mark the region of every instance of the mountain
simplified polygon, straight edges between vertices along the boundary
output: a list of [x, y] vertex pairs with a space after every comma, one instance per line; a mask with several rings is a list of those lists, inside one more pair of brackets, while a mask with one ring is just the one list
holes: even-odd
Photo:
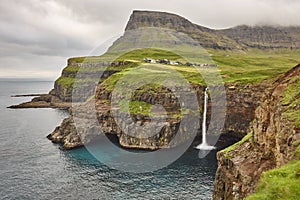
[[300, 47], [300, 27], [283, 27], [261, 26], [248, 26], [244, 25], [222, 30], [216, 30], [197, 25], [178, 15], [163, 12], [145, 11], [134, 11], [131, 16], [127, 25], [125, 31], [141, 28], [150, 27], [155, 27], [171, 29], [187, 34], [199, 42], [204, 48], [224, 49], [222, 50], [231, 49], [260, 48], [264, 49], [281, 48], [292, 48], [296, 49]]
[[188, 35], [195, 40], [199, 42], [200, 45], [206, 48], [224, 49], [238, 49], [242, 47], [239, 44], [225, 35], [223, 36], [219, 34], [214, 30], [201, 26], [197, 25], [182, 17], [178, 15], [164, 12], [144, 11], [134, 11], [131, 16], [124, 32], [132, 30], [144, 28], [151, 27], [161, 28], [175, 30], [183, 33]]
[[254, 27], [244, 25], [242, 26], [238, 26], [233, 28], [222, 30], [216, 31], [221, 35], [226, 36], [235, 41], [239, 44], [248, 48], [272, 49], [275, 48], [285, 48], [298, 49], [300, 46], [300, 27], [283, 27], [261, 26], [252, 26]]

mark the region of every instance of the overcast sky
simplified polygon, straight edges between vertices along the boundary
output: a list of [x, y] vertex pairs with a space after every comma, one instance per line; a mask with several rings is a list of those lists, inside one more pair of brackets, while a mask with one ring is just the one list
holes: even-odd
[[237, 25], [244, 24], [253, 25], [257, 24], [288, 25], [300, 25], [300, 0], [0, 0], [0, 77], [27, 77], [46, 78], [52, 81], [59, 76], [63, 67], [66, 65], [66, 59], [70, 57], [88, 55], [91, 51], [94, 48], [107, 41], [123, 33], [126, 24], [133, 10], [149, 10], [166, 11], [178, 14], [186, 18], [195, 23], [212, 28], [225, 28]]

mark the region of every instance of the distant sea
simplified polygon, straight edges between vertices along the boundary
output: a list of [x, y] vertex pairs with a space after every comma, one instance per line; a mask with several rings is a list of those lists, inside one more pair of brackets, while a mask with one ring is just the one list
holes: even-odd
[[126, 173], [111, 169], [98, 161], [84, 148], [66, 151], [61, 149], [59, 145], [51, 143], [46, 137], [68, 115], [67, 111], [52, 109], [24, 109], [12, 110], [5, 107], [32, 99], [30, 98], [12, 98], [10, 95], [38, 93], [47, 93], [53, 86], [53, 82], [4, 79], [0, 79], [0, 199], [72, 199], [195, 199], [211, 199], [213, 188], [213, 183], [217, 165], [215, 150], [203, 159], [198, 159], [198, 150], [191, 148], [176, 162], [165, 168], [151, 173], [137, 174]]

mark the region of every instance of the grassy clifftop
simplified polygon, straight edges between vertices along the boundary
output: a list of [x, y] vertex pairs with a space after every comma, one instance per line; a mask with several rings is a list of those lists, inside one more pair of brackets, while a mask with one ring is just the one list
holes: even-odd
[[[273, 78], [287, 71], [293, 66], [300, 63], [300, 50], [272, 50], [274, 51], [258, 50], [253, 49], [246, 51], [224, 51], [210, 50], [209, 52], [212, 56], [212, 60], [216, 63], [225, 83], [240, 83], [244, 84], [251, 83], [257, 83], [265, 79]], [[135, 67], [143, 63], [143, 58], [149, 57], [155, 59], [166, 59], [183, 62], [187, 61], [174, 53], [157, 49], [140, 49], [124, 54], [115, 61], [131, 61], [125, 66], [92, 67], [81, 68], [77, 65], [69, 65], [64, 68], [62, 75], [56, 82], [66, 88], [71, 88], [75, 80], [76, 74], [78, 71], [97, 74], [97, 72], [113, 70], [121, 72], [126, 69]], [[184, 75], [184, 77], [193, 83], [197, 83], [202, 84], [201, 76], [200, 78], [199, 73], [195, 67], [181, 66], [170, 66], [168, 67], [178, 71]], [[112, 54], [104, 54], [103, 56], [95, 57], [82, 57], [69, 59], [69, 63], [73, 62], [78, 63], [90, 62], [91, 63], [104, 62], [112, 58]], [[79, 81], [83, 82], [96, 81], [90, 77]]]
[[[143, 58], [149, 57], [155, 59], [163, 59], [176, 60], [182, 62], [199, 62], [205, 63], [209, 60], [217, 64], [225, 83], [257, 83], [265, 79], [271, 78], [287, 71], [293, 66], [300, 63], [299, 34], [298, 28], [244, 27], [239, 27], [223, 30], [214, 30], [194, 24], [188, 20], [180, 16], [168, 13], [147, 11], [134, 11], [127, 25], [123, 36], [116, 40], [104, 55], [100, 56], [96, 56], [72, 58], [68, 60], [68, 66], [64, 69], [61, 77], [55, 82], [59, 89], [66, 89], [65, 93], [69, 93], [74, 83], [74, 79], [78, 70], [84, 73], [90, 74], [92, 76], [79, 81], [83, 83], [87, 83], [94, 80], [93, 74], [101, 73], [102, 70], [121, 72], [126, 69], [137, 66], [142, 63]], [[187, 79], [193, 83], [203, 84], [203, 80], [199, 79], [198, 72], [192, 68], [178, 66], [173, 68], [181, 72]], [[127, 61], [132, 62], [122, 66], [96, 67], [79, 67], [80, 63], [112, 62], [113, 61]], [[133, 50], [137, 48], [142, 48], [139, 50]]]
[[[256, 193], [247, 198], [248, 200], [287, 199], [293, 200], [299, 199], [300, 195], [300, 140], [295, 140], [292, 145], [297, 147], [294, 153], [293, 159], [287, 164], [279, 168], [268, 171], [262, 174], [258, 186]], [[299, 129], [300, 125], [300, 109], [299, 105], [300, 101], [299, 96], [300, 98], [300, 81], [299, 74], [295, 74], [285, 83], [290, 85], [284, 90], [283, 97], [281, 103], [286, 106], [283, 114], [287, 119], [293, 123], [293, 125]]]
[[280, 168], [271, 170], [263, 174], [260, 180], [256, 193], [248, 197], [247, 200], [261, 200], [278, 199], [295, 200], [299, 199], [300, 195], [300, 160], [296, 160], [298, 161], [293, 161], [287, 164]]
[[[215, 199], [226, 196], [234, 196], [234, 199], [243, 199], [251, 194], [247, 199], [255, 200], [260, 199], [299, 199], [300, 184], [300, 132], [299, 98], [300, 96], [300, 65], [296, 66], [272, 82], [272, 86], [266, 92], [262, 102], [256, 110], [256, 115], [251, 126], [252, 131], [239, 142], [218, 153], [219, 167], [216, 177], [216, 186]], [[222, 176], [225, 174], [234, 174], [231, 176]], [[225, 192], [223, 188], [228, 188]]]

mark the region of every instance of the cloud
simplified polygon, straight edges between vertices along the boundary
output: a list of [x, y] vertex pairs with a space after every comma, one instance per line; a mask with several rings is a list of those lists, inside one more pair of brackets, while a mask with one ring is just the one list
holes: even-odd
[[285, 25], [300, 25], [300, 1], [296, 0], [205, 0], [198, 1], [192, 0], [170, 0], [166, 1], [156, 0], [87, 0], [83, 1], [75, 0], [1, 0], [0, 5], [0, 77], [19, 77], [23, 76], [30, 77], [35, 77], [39, 76], [55, 78], [61, 73], [61, 69], [65, 66], [68, 57], [88, 55], [93, 48], [114, 36], [118, 35], [122, 33], [133, 10], [156, 10], [176, 13], [185, 17], [195, 23], [213, 28], [223, 28], [243, 24], [253, 25], [258, 24]]

